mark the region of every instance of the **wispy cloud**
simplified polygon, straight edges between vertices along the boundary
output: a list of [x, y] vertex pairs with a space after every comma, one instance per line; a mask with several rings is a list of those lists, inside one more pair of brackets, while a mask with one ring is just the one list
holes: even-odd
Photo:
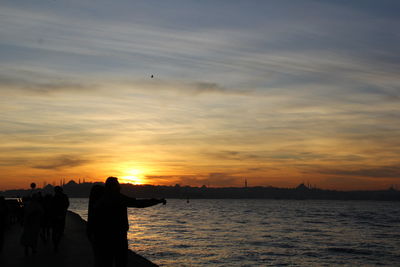
[[89, 160], [80, 157], [69, 155], [63, 155], [57, 157], [53, 159], [46, 160], [46, 162], [41, 163], [33, 165], [33, 168], [49, 170], [55, 170], [67, 168], [71, 168], [81, 166], [86, 164], [89, 163]]
[[72, 77], [56, 77], [60, 75], [42, 75], [44, 74], [15, 70], [5, 72], [4, 70], [0, 75], [0, 91], [4, 94], [11, 93], [16, 94], [20, 91], [26, 94], [36, 94], [40, 95], [45, 94], [53, 94], [69, 92], [75, 93], [86, 92], [94, 92], [99, 86], [89, 81], [77, 81]]
[[344, 176], [353, 176], [363, 178], [367, 177], [370, 178], [400, 178], [400, 166], [398, 165], [395, 165], [391, 166], [384, 166], [364, 168], [352, 169], [332, 169], [320, 170], [320, 173], [333, 175]]

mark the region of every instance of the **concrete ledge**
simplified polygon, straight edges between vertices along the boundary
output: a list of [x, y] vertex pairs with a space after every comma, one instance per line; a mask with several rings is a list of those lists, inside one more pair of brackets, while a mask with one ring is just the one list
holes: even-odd
[[[93, 266], [93, 255], [91, 246], [86, 236], [86, 222], [78, 214], [68, 211], [66, 222], [66, 227], [64, 236], [60, 244], [59, 252], [55, 253], [51, 242], [44, 243], [39, 240], [38, 251], [36, 255], [25, 256], [23, 247], [20, 243], [20, 239], [22, 228], [18, 225], [13, 225], [6, 233], [4, 249], [0, 256], [0, 266], [3, 267], [63, 267], [89, 267]], [[151, 262], [145, 258], [129, 250], [128, 259], [128, 266], [156, 267], [157, 265]]]

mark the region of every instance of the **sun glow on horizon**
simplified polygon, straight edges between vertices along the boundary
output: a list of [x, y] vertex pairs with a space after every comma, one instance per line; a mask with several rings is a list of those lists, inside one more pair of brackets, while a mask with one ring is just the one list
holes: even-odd
[[130, 175], [122, 176], [119, 178], [121, 183], [128, 183], [138, 185], [145, 184], [145, 180], [141, 170], [136, 169], [132, 169], [125, 172], [126, 173]]

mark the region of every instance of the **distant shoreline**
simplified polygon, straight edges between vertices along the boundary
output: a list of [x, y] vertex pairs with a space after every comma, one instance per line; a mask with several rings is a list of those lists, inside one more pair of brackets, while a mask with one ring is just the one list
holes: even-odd
[[[169, 186], [139, 185], [125, 184], [121, 184], [122, 193], [132, 197], [143, 198], [158, 198], [181, 199], [274, 199], [303, 200], [363, 200], [386, 201], [400, 201], [400, 191], [392, 187], [386, 190], [365, 191], [361, 190], [353, 191], [342, 191], [321, 189], [301, 184], [295, 188], [258, 187], [227, 187], [223, 188], [209, 187], [204, 186], [200, 187], [180, 186], [181, 185]], [[63, 185], [64, 192], [70, 197], [77, 198], [87, 198], [93, 185], [103, 183], [78, 183], [71, 181]], [[9, 197], [21, 197], [31, 194], [31, 189], [9, 190], [0, 192], [0, 194]], [[43, 188], [39, 188], [43, 194], [53, 194], [53, 185], [48, 185]]]

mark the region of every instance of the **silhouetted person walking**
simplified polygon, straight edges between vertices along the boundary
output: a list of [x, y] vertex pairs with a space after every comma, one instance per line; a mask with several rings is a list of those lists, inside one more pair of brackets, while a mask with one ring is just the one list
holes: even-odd
[[7, 206], [5, 199], [3, 196], [0, 196], [0, 252], [1, 254], [4, 244], [4, 238], [6, 226], [8, 209]]
[[31, 247], [32, 253], [36, 253], [38, 240], [40, 229], [42, 216], [44, 212], [37, 193], [34, 193], [30, 201], [26, 205], [24, 211], [23, 228], [23, 232], [21, 238], [21, 243], [25, 249], [25, 255], [29, 255], [29, 249]]
[[105, 187], [105, 191], [102, 197], [95, 203], [93, 212], [91, 218], [90, 231], [93, 231], [94, 245], [99, 250], [98, 256], [99, 258], [95, 261], [98, 266], [105, 267], [113, 266], [114, 262], [116, 267], [125, 267], [127, 264], [127, 254], [128, 250], [127, 233], [129, 227], [127, 211], [127, 207], [146, 208], [161, 203], [166, 204], [166, 199], [156, 199], [136, 200], [138, 199], [128, 197], [120, 193], [120, 186], [117, 177], [110, 177], [106, 180]]
[[100, 266], [99, 259], [100, 259], [101, 251], [98, 244], [95, 241], [94, 232], [94, 228], [96, 225], [95, 216], [94, 214], [95, 206], [98, 201], [98, 200], [102, 198], [105, 190], [104, 186], [100, 185], [94, 185], [91, 189], [90, 195], [89, 197], [88, 214], [87, 229], [87, 234], [88, 238], [91, 243], [94, 255], [94, 259], [95, 261], [94, 266]]
[[64, 232], [66, 215], [67, 210], [69, 206], [69, 200], [66, 194], [63, 193], [63, 189], [59, 186], [54, 187], [55, 194], [52, 200], [52, 239], [55, 251], [57, 252], [60, 241], [62, 236]]
[[97, 184], [92, 187], [90, 192], [88, 208], [88, 214], [87, 231], [87, 235], [88, 237], [92, 242], [94, 233], [93, 230], [95, 223], [94, 212], [95, 206], [99, 200], [103, 197], [105, 191], [105, 187]]
[[41, 224], [41, 236], [44, 243], [46, 243], [50, 238], [51, 234], [52, 222], [52, 206], [53, 196], [49, 194], [47, 194], [43, 197], [42, 202], [42, 206], [44, 210], [44, 212]]

